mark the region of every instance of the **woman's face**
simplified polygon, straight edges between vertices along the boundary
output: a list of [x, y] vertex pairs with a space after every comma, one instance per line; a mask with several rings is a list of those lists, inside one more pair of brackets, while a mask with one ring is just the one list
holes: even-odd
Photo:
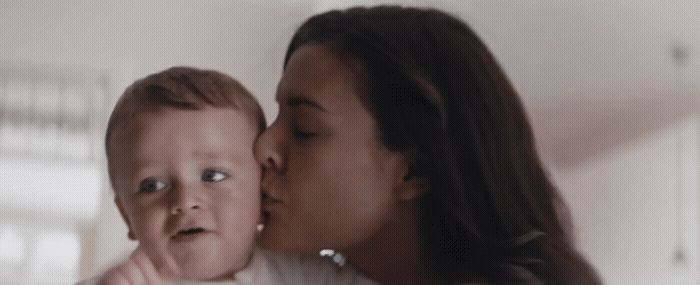
[[389, 151], [379, 142], [376, 122], [360, 101], [357, 93], [355, 78], [349, 67], [322, 45], [306, 45], [294, 52], [290, 59], [278, 86], [276, 98], [279, 105], [279, 115], [270, 127], [261, 135], [256, 144], [256, 157], [264, 167], [262, 183], [263, 198], [262, 207], [265, 218], [265, 226], [259, 241], [263, 247], [288, 251], [311, 252], [326, 248], [343, 249], [369, 239], [390, 221], [398, 203], [396, 192], [408, 170], [404, 157], [399, 153]]

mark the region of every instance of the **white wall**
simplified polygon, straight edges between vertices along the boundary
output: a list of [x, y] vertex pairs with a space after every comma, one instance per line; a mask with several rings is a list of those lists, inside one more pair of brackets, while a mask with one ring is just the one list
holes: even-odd
[[[666, 128], [644, 136], [634, 142], [595, 156], [588, 161], [559, 172], [556, 178], [571, 209], [577, 228], [578, 244], [583, 253], [590, 258], [608, 284], [698, 284], [698, 187], [698, 180], [700, 160], [698, 134], [700, 116], [691, 116]], [[678, 263], [674, 259], [679, 240], [687, 258], [687, 263]]]
[[72, 0], [59, 2], [42, 0], [17, 1], [1, 0], [0, 6], [0, 63], [5, 68], [97, 73], [107, 73], [115, 97], [132, 81], [149, 73], [175, 65], [190, 65], [221, 70], [235, 76], [260, 98], [266, 112], [272, 115], [275, 107], [272, 97], [281, 71], [281, 61], [288, 40], [296, 27], [317, 9], [314, 1], [281, 1], [270, 3], [249, 0], [229, 1], [220, 0], [208, 1], [204, 4], [181, 0], [173, 1], [106, 1]]

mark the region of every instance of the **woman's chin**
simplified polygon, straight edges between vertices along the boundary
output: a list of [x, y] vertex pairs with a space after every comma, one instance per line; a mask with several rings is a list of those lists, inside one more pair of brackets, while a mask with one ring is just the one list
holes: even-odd
[[274, 228], [268, 225], [263, 228], [258, 237], [258, 245], [263, 248], [271, 250], [278, 250], [287, 251], [290, 246], [290, 242], [288, 239], [289, 235], [276, 230]]
[[291, 236], [288, 231], [279, 220], [273, 219], [272, 220], [271, 215], [264, 215], [264, 218], [262, 219], [262, 223], [258, 225], [258, 234], [257, 239], [258, 245], [266, 249], [275, 250], [283, 250], [289, 244]]
[[303, 254], [318, 253], [315, 247], [308, 247], [314, 241], [310, 239], [295, 239], [294, 236], [287, 232], [283, 231], [278, 231], [273, 227], [266, 227], [260, 234], [258, 238], [258, 245], [263, 248], [269, 250]]

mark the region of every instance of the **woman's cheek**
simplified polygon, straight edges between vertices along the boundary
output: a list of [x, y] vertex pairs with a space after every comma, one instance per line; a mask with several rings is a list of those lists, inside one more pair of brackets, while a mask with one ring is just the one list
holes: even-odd
[[364, 179], [358, 180], [355, 175], [344, 181], [335, 181], [338, 183], [329, 188], [333, 194], [332, 201], [327, 201], [326, 205], [333, 206], [326, 215], [334, 219], [333, 224], [328, 225], [333, 231], [338, 239], [344, 240], [345, 246], [368, 239], [379, 230], [387, 223], [388, 215], [391, 206], [389, 201], [381, 189], [377, 189], [371, 175], [365, 173], [366, 180]]

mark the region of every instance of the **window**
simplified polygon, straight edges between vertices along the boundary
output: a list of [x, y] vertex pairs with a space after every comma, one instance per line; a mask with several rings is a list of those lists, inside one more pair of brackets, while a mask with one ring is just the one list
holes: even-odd
[[78, 279], [81, 251], [81, 228], [90, 224], [97, 216], [100, 194], [104, 185], [101, 136], [106, 113], [107, 89], [105, 81], [95, 76], [79, 76], [60, 73], [52, 74], [0, 69], [0, 190], [0, 274], [8, 284], [69, 284]]

